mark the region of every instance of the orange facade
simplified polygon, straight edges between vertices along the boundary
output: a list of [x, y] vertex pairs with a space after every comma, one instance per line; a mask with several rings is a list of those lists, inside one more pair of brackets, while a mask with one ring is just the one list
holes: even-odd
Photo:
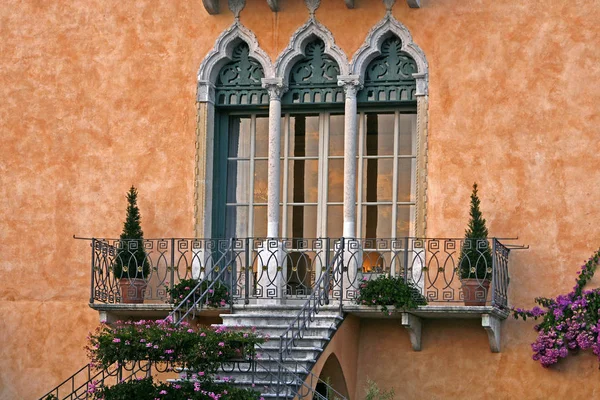
[[[192, 237], [194, 233], [194, 175], [197, 120], [196, 89], [198, 67], [220, 33], [234, 21], [223, 0], [221, 15], [208, 15], [199, 0], [73, 1], [44, 2], [6, 0], [0, 9], [0, 126], [2, 133], [0, 155], [0, 399], [35, 398], [73, 373], [85, 363], [85, 335], [98, 324], [98, 313], [89, 308], [89, 243], [73, 240], [73, 234], [88, 237], [115, 237], [121, 231], [127, 188], [137, 185], [145, 237]], [[423, 0], [421, 9], [410, 9], [404, 1], [398, 0], [392, 12], [409, 30], [429, 62], [426, 225], [428, 237], [461, 237], [468, 219], [468, 201], [472, 182], [479, 182], [482, 209], [492, 237], [517, 237], [531, 249], [511, 254], [509, 305], [530, 306], [535, 296], [564, 293], [572, 288], [577, 268], [599, 245], [600, 171], [597, 167], [600, 90], [600, 54], [598, 50], [600, 7], [595, 1]], [[423, 327], [423, 351], [413, 352], [406, 331], [394, 320], [350, 320], [354, 335], [347, 340], [356, 342], [355, 357], [337, 355], [343, 368], [357, 368], [346, 379], [350, 392], [361, 393], [367, 376], [404, 398], [594, 398], [600, 391], [596, 358], [590, 353], [568, 358], [552, 369], [543, 369], [530, 358], [530, 344], [535, 338], [532, 322], [504, 321], [502, 328], [502, 353], [490, 353], [485, 332], [477, 321], [426, 320]], [[273, 61], [308, 17], [303, 1], [282, 0], [280, 12], [274, 14], [263, 0], [249, 0], [240, 17]], [[361, 46], [370, 28], [385, 15], [384, 4], [374, 0], [356, 0], [356, 9], [347, 9], [342, 0], [323, 0], [315, 16], [332, 32], [337, 44], [349, 57]]]

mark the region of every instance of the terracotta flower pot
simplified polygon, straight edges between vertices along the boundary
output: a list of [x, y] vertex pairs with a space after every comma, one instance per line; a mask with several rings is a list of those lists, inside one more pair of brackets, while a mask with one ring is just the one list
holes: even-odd
[[142, 304], [144, 300], [144, 297], [147, 286], [147, 282], [143, 279], [135, 278], [122, 278], [119, 282], [120, 287], [121, 299], [121, 303], [130, 304]]
[[465, 306], [485, 306], [490, 284], [490, 280], [466, 279], [461, 279], [464, 300]]

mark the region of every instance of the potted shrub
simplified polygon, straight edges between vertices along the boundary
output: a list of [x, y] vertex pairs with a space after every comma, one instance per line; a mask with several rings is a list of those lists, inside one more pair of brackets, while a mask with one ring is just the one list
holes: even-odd
[[113, 272], [115, 277], [119, 282], [121, 298], [121, 303], [143, 303], [144, 296], [150, 272], [150, 266], [144, 249], [143, 232], [141, 228], [141, 218], [139, 210], [137, 206], [137, 189], [132, 185], [127, 195], [128, 206], [126, 218], [113, 265]]
[[488, 240], [487, 241], [488, 231], [486, 225], [486, 221], [482, 216], [480, 209], [480, 202], [477, 191], [477, 184], [474, 183], [471, 196], [470, 219], [458, 263], [458, 268], [461, 282], [465, 305], [470, 306], [480, 306], [485, 305], [492, 275], [492, 255]]
[[376, 279], [368, 280], [364, 279], [360, 285], [360, 291], [355, 303], [362, 305], [375, 306], [381, 307], [381, 311], [385, 314], [392, 315], [387, 306], [394, 306], [396, 310], [410, 310], [422, 305], [427, 305], [427, 301], [416, 286], [412, 282], [407, 283], [400, 277], [392, 277], [385, 275], [379, 275]]

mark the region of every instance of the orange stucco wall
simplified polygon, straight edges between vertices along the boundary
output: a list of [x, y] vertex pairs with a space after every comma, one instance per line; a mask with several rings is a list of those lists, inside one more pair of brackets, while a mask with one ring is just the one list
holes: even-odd
[[[332, 355], [336, 357], [342, 371], [349, 397], [349, 399], [355, 399], [356, 393], [355, 391], [356, 387], [357, 374], [360, 369], [358, 365], [360, 332], [361, 323], [359, 319], [353, 316], [347, 316], [336, 332], [332, 339], [327, 345], [312, 370], [313, 374], [323, 380], [329, 377], [324, 370], [325, 365]], [[345, 394], [341, 388], [337, 386], [335, 381], [331, 381], [331, 385], [341, 394]], [[317, 381], [312, 381], [312, 385], [316, 385]]]
[[[193, 236], [195, 109], [196, 71], [220, 32], [233, 21], [223, 0], [221, 15], [207, 16], [200, 0], [65, 1], [5, 0], [0, 8], [0, 182], [0, 399], [33, 398], [71, 374], [85, 362], [84, 346], [86, 333], [97, 325], [97, 314], [87, 308], [89, 277], [87, 243], [73, 240], [71, 236], [118, 236], [125, 211], [125, 193], [132, 183], [138, 187], [143, 226], [147, 237]], [[577, 266], [600, 242], [599, 219], [600, 171], [597, 167], [600, 87], [599, 36], [600, 5], [592, 0], [514, 1], [482, 0], [422, 0], [423, 8], [414, 10], [398, 0], [393, 14], [406, 25], [427, 57], [430, 68], [427, 223], [429, 236], [461, 236], [467, 220], [470, 185], [478, 181], [483, 210], [492, 236], [517, 236], [532, 249], [511, 255], [510, 302], [530, 306], [535, 295], [551, 295], [570, 290]], [[472, 393], [483, 398], [488, 393], [528, 393], [528, 398], [560, 398], [569, 388], [580, 398], [598, 395], [598, 372], [593, 357], [583, 354], [561, 363], [560, 367], [546, 371], [529, 359], [529, 343], [536, 337], [529, 323], [506, 322], [503, 327], [503, 353], [490, 354], [483, 330], [474, 323], [425, 322], [422, 353], [411, 352], [406, 332], [391, 322], [374, 321], [362, 324], [357, 388], [366, 371], [384, 387], [399, 385], [409, 398], [419, 398], [424, 388], [439, 398]], [[302, 1], [281, 0], [281, 12], [272, 14], [264, 0], [249, 0], [241, 18], [273, 60], [287, 44], [290, 36], [308, 17]], [[368, 31], [385, 13], [381, 1], [356, 0], [357, 9], [347, 10], [342, 0], [324, 0], [316, 15], [333, 33], [337, 43], [349, 56], [361, 45]]]

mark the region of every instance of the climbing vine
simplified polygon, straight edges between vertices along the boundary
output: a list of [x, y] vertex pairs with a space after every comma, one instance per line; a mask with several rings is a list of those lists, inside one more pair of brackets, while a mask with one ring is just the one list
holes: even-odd
[[539, 333], [536, 341], [532, 343], [533, 359], [540, 362], [542, 366], [547, 367], [558, 362], [560, 358], [564, 358], [576, 350], [587, 350], [591, 349], [600, 361], [600, 289], [584, 290], [585, 287], [593, 277], [600, 259], [600, 249], [579, 270], [575, 285], [570, 293], [552, 298], [539, 297], [534, 300], [538, 305], [529, 310], [518, 308], [512, 308], [513, 316], [517, 319], [523, 319], [532, 318], [536, 320], [541, 318], [541, 322], [533, 328]]

